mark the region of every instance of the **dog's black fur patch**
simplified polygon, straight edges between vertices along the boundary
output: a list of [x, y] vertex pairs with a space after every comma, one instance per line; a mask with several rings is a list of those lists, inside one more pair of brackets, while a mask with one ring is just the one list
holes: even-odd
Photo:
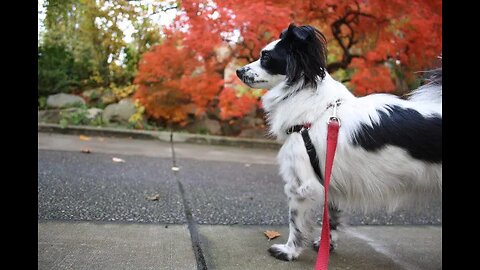
[[277, 44], [274, 49], [270, 50], [265, 50], [261, 52], [260, 64], [264, 68], [266, 72], [272, 75], [276, 75], [280, 74], [282, 75], [286, 75], [286, 71], [287, 63], [286, 61], [287, 57], [287, 49], [283, 46]]
[[300, 87], [310, 86], [316, 88], [318, 78], [323, 79], [326, 74], [326, 40], [323, 34], [318, 30], [311, 26], [297, 26], [290, 24], [288, 28], [283, 31], [280, 36], [280, 40], [272, 50], [262, 51], [261, 62], [261, 66], [270, 74], [277, 74], [286, 75], [287, 78], [286, 83], [290, 86], [294, 84], [303, 78], [303, 85]]
[[327, 53], [326, 48], [326, 37], [318, 30], [310, 25], [297, 27], [293, 24], [290, 24], [288, 28], [281, 33], [280, 38], [282, 39], [279, 43], [283, 43], [287, 48], [288, 52], [286, 62], [287, 66], [286, 67], [287, 85], [291, 85], [295, 83], [303, 77], [304, 81], [304, 86], [311, 86], [316, 88], [317, 84], [317, 77], [324, 78], [326, 74], [326, 57]]
[[303, 242], [304, 242], [304, 237], [301, 231], [297, 228], [295, 228], [295, 231], [293, 241], [293, 245], [296, 247], [301, 247]]
[[372, 128], [366, 124], [362, 124], [357, 133], [353, 139], [353, 143], [360, 146], [368, 151], [377, 151], [388, 145], [392, 145], [400, 147], [404, 149], [414, 158], [434, 163], [442, 163], [442, 116], [425, 117], [413, 109], [407, 109], [396, 106], [389, 106], [390, 115], [379, 110], [380, 122], [374, 123]]
[[[312, 247], [314, 251], [318, 252], [320, 244], [319, 242], [314, 242]], [[331, 240], [330, 238], [329, 252], [333, 252], [335, 249], [335, 245], [333, 243], [332, 238]], [[330, 237], [331, 238], [331, 234]]]

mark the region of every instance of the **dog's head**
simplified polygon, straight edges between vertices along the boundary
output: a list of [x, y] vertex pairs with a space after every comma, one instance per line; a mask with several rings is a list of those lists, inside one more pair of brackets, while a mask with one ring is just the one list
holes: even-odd
[[316, 87], [318, 81], [324, 78], [326, 70], [326, 41], [324, 35], [312, 26], [296, 26], [290, 23], [289, 27], [282, 32], [279, 39], [272, 42], [262, 49], [260, 59], [237, 70], [237, 75], [244, 83], [253, 88], [261, 88], [270, 89], [283, 81], [289, 86], [302, 81], [304, 86]]

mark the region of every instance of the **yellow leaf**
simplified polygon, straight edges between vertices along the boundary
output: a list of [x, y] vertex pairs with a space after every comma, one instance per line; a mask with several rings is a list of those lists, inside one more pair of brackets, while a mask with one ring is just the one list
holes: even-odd
[[146, 199], [152, 201], [158, 201], [160, 197], [160, 195], [158, 194], [156, 194], [152, 196], [147, 196]]
[[80, 135], [79, 138], [80, 140], [84, 141], [88, 141], [92, 138], [82, 135]]
[[265, 235], [268, 239], [269, 242], [270, 240], [280, 236], [282, 235], [279, 233], [280, 232], [268, 230], [264, 232]]

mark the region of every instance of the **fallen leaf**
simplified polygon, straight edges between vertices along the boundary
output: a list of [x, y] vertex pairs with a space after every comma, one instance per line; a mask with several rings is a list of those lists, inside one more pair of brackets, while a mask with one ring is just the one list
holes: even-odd
[[120, 158], [114, 157], [112, 159], [113, 162], [122, 163], [124, 163], [126, 161]]
[[154, 194], [156, 195], [150, 196], [145, 197], [148, 199], [146, 200], [155, 201], [159, 200], [160, 196], [159, 194]]
[[87, 141], [91, 140], [91, 138], [83, 135], [81, 135], [80, 134], [79, 139], [83, 141]]
[[277, 237], [281, 236], [281, 234], [279, 232], [275, 231], [268, 230], [264, 232], [265, 236], [268, 238], [268, 242], [269, 241]]
[[91, 150], [87, 148], [85, 148], [81, 149], [82, 154], [83, 153], [87, 153], [87, 154], [91, 153]]

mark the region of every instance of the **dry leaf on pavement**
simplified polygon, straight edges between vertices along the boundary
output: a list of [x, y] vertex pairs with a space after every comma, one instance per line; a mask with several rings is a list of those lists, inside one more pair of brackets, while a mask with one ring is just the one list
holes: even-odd
[[120, 158], [114, 157], [112, 159], [113, 162], [122, 163], [124, 163], [126, 161]]
[[154, 194], [156, 195], [150, 196], [145, 197], [148, 199], [146, 200], [155, 201], [159, 200], [160, 196], [159, 194]]
[[268, 230], [264, 232], [265, 235], [268, 239], [269, 242], [270, 240], [280, 236], [282, 235], [279, 233], [280, 232]]
[[91, 138], [83, 135], [81, 135], [80, 134], [79, 139], [83, 141], [87, 141], [91, 140]]

